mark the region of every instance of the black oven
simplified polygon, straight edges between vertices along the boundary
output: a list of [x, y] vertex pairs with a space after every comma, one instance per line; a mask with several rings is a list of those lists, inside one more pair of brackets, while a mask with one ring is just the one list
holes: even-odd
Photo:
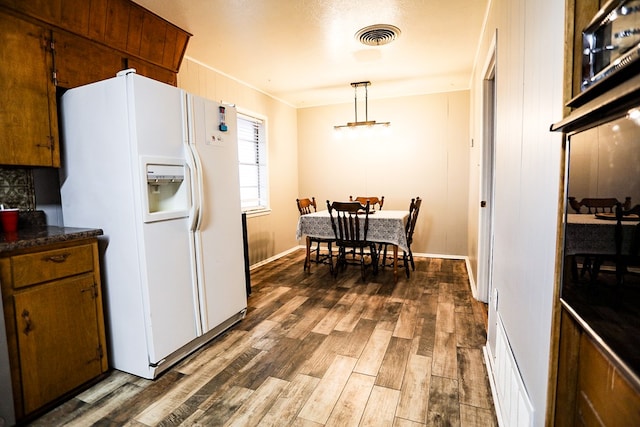
[[640, 74], [624, 79], [616, 77], [616, 85], [577, 108], [561, 121], [551, 126], [551, 131], [561, 131], [566, 134], [564, 198], [562, 237], [562, 265], [560, 289], [560, 301], [565, 310], [569, 312], [606, 347], [618, 362], [620, 369], [640, 384], [640, 348], [637, 341], [640, 333], [640, 218], [626, 218], [618, 223], [614, 209], [603, 213], [587, 210], [583, 199], [615, 199], [623, 210], [640, 204]]

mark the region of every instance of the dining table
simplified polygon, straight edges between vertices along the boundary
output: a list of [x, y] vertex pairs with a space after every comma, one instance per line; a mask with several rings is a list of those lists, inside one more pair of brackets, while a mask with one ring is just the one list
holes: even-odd
[[[587, 256], [598, 256], [616, 260], [616, 270], [620, 270], [621, 266], [615, 257], [618, 255], [616, 244], [616, 232], [617, 220], [614, 213], [602, 213], [598, 214], [567, 214], [565, 226], [565, 241], [564, 252], [565, 256], [572, 257], [576, 255]], [[622, 231], [622, 237], [620, 249], [620, 255], [630, 255], [637, 237], [640, 219], [636, 216], [625, 218], [621, 221]], [[575, 260], [571, 264], [571, 273], [575, 280], [578, 276], [577, 267]]]
[[[567, 214], [565, 232], [565, 255], [585, 254], [602, 255], [616, 255], [615, 229], [617, 222], [614, 214]], [[635, 231], [640, 221], [639, 219], [632, 218], [621, 221], [622, 229], [622, 239], [621, 254], [629, 254], [632, 243], [635, 237]]]
[[[409, 215], [409, 211], [401, 210], [376, 210], [369, 213], [369, 224], [367, 240], [376, 243], [387, 243], [392, 245], [393, 253], [393, 268], [394, 280], [398, 281], [398, 249], [408, 253], [409, 249], [407, 242], [405, 228]], [[295, 238], [300, 240], [304, 234], [309, 237], [324, 238], [335, 238], [331, 223], [330, 213], [328, 209], [299, 216]], [[307, 254], [310, 249], [309, 239], [307, 239]]]

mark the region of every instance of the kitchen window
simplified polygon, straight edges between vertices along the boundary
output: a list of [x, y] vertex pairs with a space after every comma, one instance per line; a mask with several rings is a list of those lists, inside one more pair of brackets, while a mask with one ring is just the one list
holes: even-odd
[[266, 136], [266, 120], [248, 114], [238, 113], [238, 150], [240, 185], [241, 208], [243, 212], [251, 213], [268, 210], [268, 170]]

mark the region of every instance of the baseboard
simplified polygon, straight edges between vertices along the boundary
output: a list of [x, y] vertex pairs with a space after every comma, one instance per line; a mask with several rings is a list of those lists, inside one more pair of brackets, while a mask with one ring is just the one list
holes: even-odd
[[[469, 260], [467, 256], [459, 255], [436, 254], [426, 253], [414, 253], [413, 257], [431, 258], [452, 259], [465, 260], [468, 272], [470, 271], [469, 264]], [[291, 253], [299, 249], [306, 249], [306, 245], [298, 245], [280, 253], [251, 265], [250, 268], [252, 270], [258, 267], [278, 259]], [[468, 278], [472, 281], [471, 277]], [[475, 289], [472, 287], [472, 291]], [[475, 292], [474, 295], [475, 298]]]
[[470, 261], [468, 257], [465, 257], [465, 261], [467, 270], [467, 274], [471, 290], [473, 298], [480, 301], [478, 298], [477, 289], [477, 285], [473, 276]]
[[494, 407], [499, 427], [506, 427], [503, 420], [501, 416], [502, 411], [500, 406], [500, 402], [498, 398], [497, 389], [495, 381], [494, 374], [495, 370], [493, 362], [493, 357], [489, 346], [483, 346], [483, 353], [486, 367], [487, 367], [489, 383], [494, 404]]
[[252, 270], [261, 266], [269, 263], [289, 254], [301, 248], [306, 249], [306, 246], [300, 245], [295, 247], [294, 247], [275, 255], [251, 265], [249, 270]]
[[468, 257], [461, 255], [440, 254], [422, 253], [417, 253], [413, 252], [414, 257], [433, 258], [451, 259], [468, 260]]

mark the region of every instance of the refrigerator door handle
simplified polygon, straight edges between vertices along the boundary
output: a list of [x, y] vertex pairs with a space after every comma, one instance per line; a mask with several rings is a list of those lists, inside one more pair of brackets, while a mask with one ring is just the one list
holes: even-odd
[[192, 204], [191, 211], [189, 216], [190, 220], [189, 227], [190, 231], [197, 231], [200, 227], [202, 216], [201, 208], [202, 194], [202, 169], [199, 155], [192, 145], [187, 142], [185, 146], [187, 166], [190, 170], [192, 195]]

